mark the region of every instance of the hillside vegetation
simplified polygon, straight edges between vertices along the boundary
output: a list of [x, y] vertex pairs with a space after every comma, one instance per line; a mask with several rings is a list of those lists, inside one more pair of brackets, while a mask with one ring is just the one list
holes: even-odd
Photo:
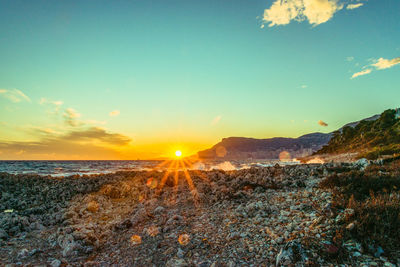
[[400, 120], [395, 110], [390, 109], [383, 112], [378, 119], [369, 121], [363, 120], [353, 127], [351, 126], [346, 126], [339, 130], [334, 132], [332, 137], [328, 144], [323, 147], [314, 154], [332, 154], [348, 152], [359, 152], [359, 156], [360, 158], [364, 157], [368, 159], [376, 159], [388, 155], [400, 154]]

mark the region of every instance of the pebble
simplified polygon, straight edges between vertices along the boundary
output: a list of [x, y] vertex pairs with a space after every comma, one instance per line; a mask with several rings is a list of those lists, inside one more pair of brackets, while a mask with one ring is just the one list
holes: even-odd
[[54, 259], [50, 264], [51, 267], [60, 267], [61, 265], [61, 261], [57, 259]]

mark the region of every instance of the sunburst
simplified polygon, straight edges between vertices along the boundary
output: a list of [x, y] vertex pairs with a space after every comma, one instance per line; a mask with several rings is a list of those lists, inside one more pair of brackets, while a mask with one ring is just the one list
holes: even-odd
[[[198, 170], [192, 168], [194, 163], [200, 162], [198, 161], [200, 160], [189, 157], [185, 158], [180, 150], [176, 150], [175, 153], [175, 157], [171, 159], [163, 161], [154, 168], [159, 169], [165, 169], [165, 172], [158, 184], [157, 190], [157, 194], [160, 195], [166, 183], [170, 177], [173, 179], [175, 197], [178, 191], [179, 178], [182, 177], [183, 176], [186, 182], [196, 204], [198, 203], [199, 198], [197, 190], [190, 173], [193, 172], [205, 182], [210, 182], [207, 176]], [[180, 175], [180, 171], [182, 175], [182, 176]]]

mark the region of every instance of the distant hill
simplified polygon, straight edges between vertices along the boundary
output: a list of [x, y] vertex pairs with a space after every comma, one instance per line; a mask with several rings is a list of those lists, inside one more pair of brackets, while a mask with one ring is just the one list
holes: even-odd
[[355, 152], [359, 153], [359, 157], [365, 157], [369, 159], [375, 159], [384, 156], [400, 153], [400, 109], [389, 109], [378, 115], [368, 118], [357, 123], [351, 123], [334, 132], [333, 135], [328, 144], [315, 153], [315, 155], [322, 154], [335, 154], [347, 152]]
[[199, 158], [206, 159], [234, 159], [238, 160], [251, 159], [275, 159], [282, 158], [287, 159], [309, 155], [313, 152], [318, 150], [328, 143], [332, 135], [323, 133], [312, 133], [295, 138], [286, 138], [280, 137], [265, 139], [260, 139], [240, 137], [235, 137], [223, 138], [222, 141], [213, 146], [212, 148], [198, 152]]
[[322, 154], [336, 154], [350, 152], [355, 152], [360, 153], [360, 157], [376, 158], [382, 155], [394, 154], [400, 152], [400, 109], [388, 110], [379, 115], [375, 115], [359, 121], [348, 123], [336, 131], [331, 133], [313, 133], [301, 136], [297, 138], [288, 138], [278, 137], [266, 139], [260, 139], [240, 137], [232, 137], [224, 138], [218, 143], [209, 149], [197, 152], [199, 158], [206, 159], [220, 159], [235, 160], [258, 159], [279, 159], [280, 157], [284, 159], [304, 157], [313, 154], [317, 155]]

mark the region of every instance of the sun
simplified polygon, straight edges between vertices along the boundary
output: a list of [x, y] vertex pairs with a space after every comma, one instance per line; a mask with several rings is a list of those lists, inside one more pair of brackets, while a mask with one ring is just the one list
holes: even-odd
[[180, 150], [176, 150], [178, 151], [175, 151], [175, 156], [177, 157], [181, 157], [182, 156], [182, 152]]

